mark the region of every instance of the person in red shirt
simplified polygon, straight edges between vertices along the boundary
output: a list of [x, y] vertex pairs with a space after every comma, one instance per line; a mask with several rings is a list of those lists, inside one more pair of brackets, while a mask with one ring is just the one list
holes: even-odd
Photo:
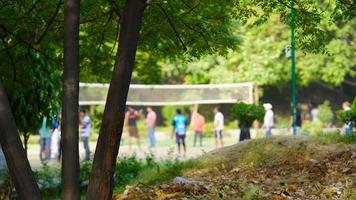
[[205, 126], [205, 120], [204, 116], [203, 116], [198, 112], [197, 112], [194, 117], [193, 128], [195, 133], [194, 140], [194, 148], [196, 145], [197, 140], [199, 137], [200, 146], [202, 146], [202, 142], [203, 134]]

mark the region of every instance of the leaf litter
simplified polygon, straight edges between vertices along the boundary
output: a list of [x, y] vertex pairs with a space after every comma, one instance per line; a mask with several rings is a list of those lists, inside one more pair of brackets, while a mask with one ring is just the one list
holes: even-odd
[[205, 163], [205, 167], [194, 168], [185, 172], [182, 177], [177, 177], [169, 182], [153, 185], [140, 184], [127, 187], [124, 193], [115, 195], [113, 199], [138, 199], [146, 200], [155, 199], [159, 200], [178, 199], [264, 199], [268, 200], [309, 199], [356, 199], [356, 145], [339, 143], [334, 144], [325, 143], [306, 137], [278, 137], [274, 138], [251, 140], [210, 152], [195, 161]]

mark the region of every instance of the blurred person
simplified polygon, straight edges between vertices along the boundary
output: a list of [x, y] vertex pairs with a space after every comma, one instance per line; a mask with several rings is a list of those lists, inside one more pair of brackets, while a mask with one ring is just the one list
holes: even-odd
[[202, 147], [202, 143], [203, 135], [205, 127], [205, 120], [204, 116], [197, 112], [194, 117], [193, 124], [193, 128], [195, 133], [194, 138], [194, 143], [193, 145], [195, 148], [197, 140], [199, 137], [199, 142], [201, 147]]
[[[296, 135], [300, 135], [301, 134], [301, 130], [302, 124], [304, 120], [303, 115], [302, 117], [302, 112], [299, 106], [297, 106], [296, 113], [296, 123], [295, 121], [296, 127]], [[291, 113], [288, 127], [288, 129], [293, 135], [293, 127], [294, 129], [293, 124], [293, 113]]]
[[176, 114], [173, 119], [172, 125], [173, 125], [172, 137], [173, 139], [173, 134], [175, 134], [175, 137], [177, 145], [177, 151], [180, 156], [181, 153], [181, 145], [183, 148], [183, 156], [187, 155], [186, 154], [186, 145], [185, 141], [186, 135], [186, 130], [188, 122], [186, 117], [183, 115], [181, 110], [177, 108], [176, 113]]
[[147, 111], [146, 124], [148, 132], [149, 143], [149, 147], [152, 148], [156, 146], [155, 131], [157, 115], [156, 114], [153, 110], [152, 107], [148, 106], [146, 110]]
[[80, 120], [80, 131], [81, 139], [83, 143], [83, 146], [85, 150], [85, 161], [89, 161], [90, 159], [90, 153], [89, 139], [91, 131], [91, 121], [89, 116], [87, 115], [85, 110], [81, 110], [79, 114]]
[[318, 110], [317, 105], [313, 103], [312, 105], [311, 114], [312, 122], [316, 123], [319, 122], [320, 122], [318, 118]]
[[263, 125], [262, 127], [265, 129], [265, 137], [268, 138], [272, 136], [272, 129], [274, 125], [274, 114], [272, 110], [273, 106], [269, 103], [264, 103], [263, 106], [266, 112], [265, 113]]
[[55, 115], [52, 119], [52, 127], [51, 144], [51, 159], [58, 159], [59, 155], [60, 147], [60, 129], [59, 131], [60, 125], [60, 114], [58, 114], [58, 117], [56, 116]]
[[[353, 129], [352, 122], [350, 121], [346, 122], [344, 125], [344, 129], [346, 134], [351, 135], [353, 131]], [[351, 110], [350, 103], [346, 101], [344, 103], [343, 101], [342, 108], [345, 111], [349, 111]]]
[[133, 108], [132, 107], [128, 107], [128, 111], [126, 112], [125, 121], [128, 127], [129, 136], [128, 139], [129, 150], [131, 153], [131, 146], [132, 142], [131, 140], [132, 138], [136, 138], [136, 140], [139, 151], [141, 151], [141, 147], [140, 138], [137, 126], [137, 121], [139, 117], [139, 112]]
[[59, 162], [61, 160], [62, 152], [62, 148], [61, 133], [61, 124], [62, 116], [60, 112], [58, 115], [58, 119], [59, 125], [58, 123], [59, 127], [58, 125], [59, 139], [59, 148], [58, 153], [59, 151], [58, 155], [57, 160]]
[[214, 118], [214, 127], [215, 143], [216, 149], [219, 145], [220, 142], [220, 146], [223, 147], [224, 145], [223, 138], [224, 120], [224, 116], [221, 111], [220, 107], [215, 107], [213, 111], [215, 115]]
[[50, 159], [50, 151], [51, 135], [50, 130], [47, 125], [47, 118], [44, 114], [42, 120], [42, 124], [39, 130], [40, 140], [40, 159], [41, 161], [45, 161]]

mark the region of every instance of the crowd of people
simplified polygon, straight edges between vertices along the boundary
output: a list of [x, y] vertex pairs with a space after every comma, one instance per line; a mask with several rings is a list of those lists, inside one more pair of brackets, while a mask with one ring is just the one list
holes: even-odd
[[[40, 142], [40, 160], [43, 162], [54, 160], [60, 161], [61, 157], [61, 112], [59, 114], [53, 117], [51, 122], [49, 122], [47, 116], [43, 116], [41, 126], [39, 130]], [[85, 110], [79, 111], [79, 130], [81, 139], [85, 152], [84, 160], [86, 161], [90, 160], [90, 153], [89, 139], [91, 132], [91, 121], [89, 116], [87, 115]]]
[[[180, 109], [177, 109], [175, 115], [172, 120], [172, 131], [171, 138], [174, 138], [177, 145], [177, 151], [179, 155], [185, 155], [187, 151], [186, 138], [188, 127], [191, 126], [194, 132], [194, 139], [193, 146], [199, 145], [203, 147], [203, 138], [205, 130], [205, 117], [198, 111], [193, 114], [190, 124], [188, 124], [188, 118], [184, 115]], [[145, 117], [142, 110], [139, 111], [129, 106], [125, 116], [125, 126], [127, 126], [128, 133], [128, 143], [130, 153], [132, 149], [132, 140], [135, 139], [139, 151], [141, 151], [141, 143], [139, 131], [137, 124], [137, 120], [144, 116], [147, 130], [147, 136], [149, 143], [149, 148], [153, 148], [156, 147], [156, 136], [155, 131], [157, 124], [157, 114], [149, 105], [146, 109], [146, 113]], [[40, 154], [41, 161], [52, 160], [61, 160], [61, 114], [59, 114], [53, 118], [51, 124], [51, 129], [48, 128], [48, 120], [46, 116], [43, 116], [42, 124], [39, 130], [41, 151]], [[85, 153], [84, 160], [90, 160], [91, 150], [90, 152], [89, 138], [91, 134], [91, 121], [85, 110], [79, 112], [79, 120], [80, 124], [79, 129], [81, 139]], [[214, 121], [213, 123], [214, 129], [215, 147], [224, 147], [223, 133], [224, 127], [224, 116], [219, 106], [213, 109], [214, 117]], [[263, 106], [265, 110], [265, 114], [262, 125], [264, 132], [266, 138], [271, 137], [273, 128], [275, 123], [274, 118], [273, 106], [269, 103], [265, 103]], [[304, 119], [300, 108], [298, 107], [296, 111], [295, 121], [292, 113], [291, 112], [288, 128], [291, 132], [298, 134], [299, 136]], [[312, 108], [310, 114], [312, 117], [312, 121], [317, 121], [318, 111], [316, 108]], [[344, 128], [346, 133], [352, 132], [352, 126], [349, 124], [345, 124]], [[342, 106], [345, 111], [350, 110], [350, 105], [348, 102], [344, 102]]]
[[[177, 145], [177, 150], [178, 154], [186, 155], [186, 138], [188, 126], [189, 126], [187, 117], [183, 114], [181, 109], [177, 109], [175, 115], [172, 120], [172, 126], [173, 128], [171, 136], [172, 140], [174, 138]], [[141, 150], [140, 135], [138, 131], [137, 125], [137, 121], [143, 114], [142, 110], [138, 111], [129, 106], [125, 116], [125, 125], [127, 126], [129, 135], [128, 140], [129, 151], [131, 151], [132, 139], [136, 139], [137, 146], [140, 152]], [[156, 145], [156, 139], [155, 130], [157, 122], [157, 116], [155, 112], [149, 105], [146, 109], [147, 113], [146, 118], [147, 136], [149, 140], [149, 148], [154, 148]], [[198, 142], [201, 147], [203, 144], [203, 137], [205, 129], [205, 117], [201, 113], [197, 112], [193, 116], [191, 125], [194, 131], [194, 141], [193, 145], [196, 146]], [[215, 107], [213, 111], [215, 115], [214, 118], [214, 127], [215, 143], [216, 147], [224, 147], [223, 137], [224, 121], [224, 116], [221, 111], [219, 107]]]
[[[288, 130], [293, 134], [300, 135], [302, 126], [305, 120], [305, 118], [300, 107], [301, 106], [297, 106], [296, 111], [295, 122], [294, 119], [293, 113], [290, 114], [290, 117], [288, 126]], [[273, 109], [272, 105], [269, 103], [264, 103], [263, 106], [266, 112], [264, 118], [262, 128], [264, 128], [265, 132], [265, 137], [269, 137], [272, 136], [272, 129], [274, 126], [274, 114], [272, 109]], [[319, 122], [318, 115], [319, 112], [317, 106], [313, 105], [312, 106], [312, 107], [309, 114], [310, 114], [311, 118], [310, 117], [311, 122], [317, 123]], [[352, 126], [351, 122], [346, 122], [343, 127], [343, 131], [347, 134], [352, 134], [353, 130], [354, 127]], [[347, 111], [351, 110], [350, 103], [346, 101], [342, 103], [342, 110]]]

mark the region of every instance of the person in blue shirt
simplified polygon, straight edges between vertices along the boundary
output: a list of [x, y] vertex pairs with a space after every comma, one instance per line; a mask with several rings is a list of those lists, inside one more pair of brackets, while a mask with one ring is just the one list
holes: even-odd
[[[176, 115], [174, 116], [172, 124], [173, 126], [173, 133], [175, 134], [176, 138], [177, 148], [178, 154], [181, 154], [181, 146], [183, 146], [183, 151], [185, 156], [186, 152], [186, 146], [185, 142], [186, 132], [188, 122], [187, 119], [182, 113], [180, 109], [177, 109], [176, 111]], [[172, 135], [173, 138], [173, 134], [172, 133]]]

